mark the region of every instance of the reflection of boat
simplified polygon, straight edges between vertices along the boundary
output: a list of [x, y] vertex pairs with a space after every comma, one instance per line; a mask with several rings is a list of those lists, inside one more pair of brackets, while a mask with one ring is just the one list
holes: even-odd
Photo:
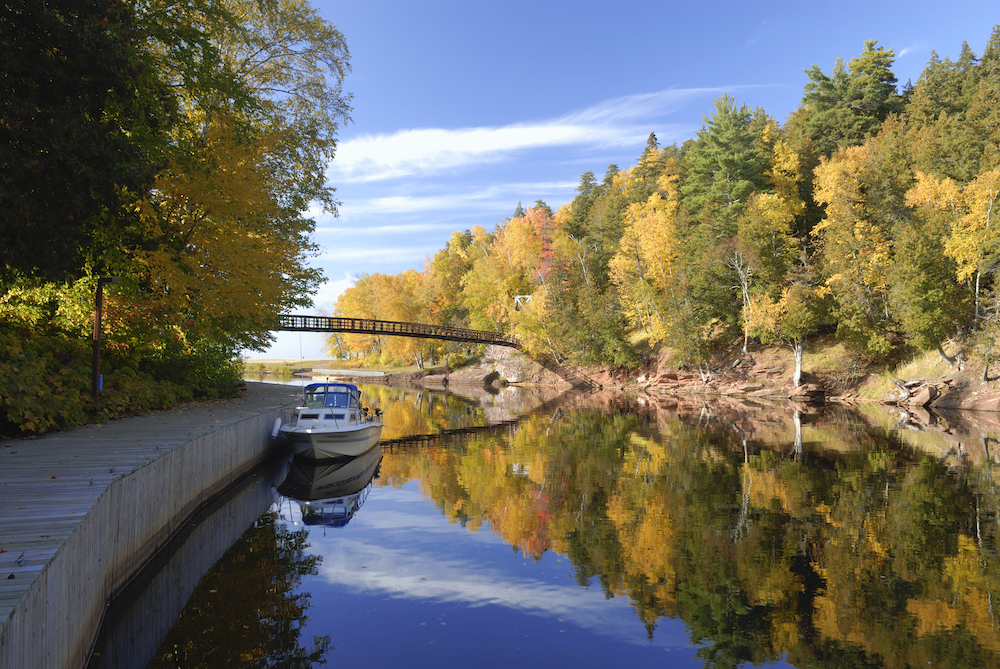
[[299, 502], [303, 523], [309, 525], [321, 524], [330, 527], [341, 527], [347, 524], [366, 499], [372, 481], [377, 474], [382, 458], [382, 448], [378, 444], [359, 457], [343, 457], [323, 462], [313, 462], [293, 461], [287, 477], [277, 488], [278, 493]]
[[343, 383], [316, 383], [305, 386], [302, 405], [296, 408], [292, 422], [281, 424], [277, 431], [288, 439], [295, 455], [318, 460], [334, 458], [341, 456], [359, 456], [373, 447], [379, 440], [383, 426], [380, 409], [370, 414], [368, 408], [361, 406], [361, 392], [355, 385]]

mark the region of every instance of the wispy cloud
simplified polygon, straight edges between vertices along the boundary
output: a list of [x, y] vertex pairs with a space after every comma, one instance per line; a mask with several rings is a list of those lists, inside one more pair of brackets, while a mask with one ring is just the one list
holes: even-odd
[[402, 259], [409, 259], [415, 257], [421, 257], [434, 254], [439, 248], [429, 246], [423, 249], [411, 247], [389, 248], [381, 248], [373, 249], [367, 248], [342, 246], [335, 249], [328, 249], [320, 252], [319, 259], [326, 261], [350, 261], [363, 260], [369, 263], [390, 262], [398, 262]]
[[470, 210], [491, 210], [500, 207], [507, 208], [511, 200], [556, 192], [571, 192], [578, 184], [572, 181], [560, 181], [556, 182], [502, 184], [461, 193], [445, 193], [418, 196], [398, 195], [355, 201], [343, 204], [340, 214], [343, 219], [375, 213], [384, 214], [409, 213], [419, 213], [431, 211]]
[[[601, 147], [634, 145], [648, 135], [650, 118], [662, 118], [694, 100], [721, 93], [725, 89], [717, 88], [669, 89], [652, 93], [630, 95], [602, 102], [594, 106], [553, 119], [512, 124], [506, 126], [447, 129], [438, 128], [406, 129], [386, 134], [360, 136], [341, 142], [329, 177], [335, 182], [365, 182], [438, 172], [474, 163], [493, 162], [520, 151], [571, 145]], [[672, 137], [660, 137], [672, 142], [674, 133], [680, 138], [691, 130], [676, 124], [661, 125], [661, 132]]]
[[[635, 630], [639, 624], [627, 600], [619, 597], [608, 602], [599, 589], [586, 590], [569, 581], [564, 585], [557, 585], [530, 578], [512, 578], [507, 574], [482, 566], [472, 570], [464, 561], [432, 558], [417, 551], [343, 538], [334, 543], [318, 539], [312, 542], [320, 546], [325, 558], [319, 575], [330, 584], [388, 597], [476, 606], [492, 605], [548, 619], [564, 619], [583, 628], [628, 642], [647, 644], [647, 639], [636, 635]], [[671, 645], [684, 639], [663, 638], [659, 634], [654, 645]], [[422, 527], [423, 532], [432, 527]]]
[[333, 307], [343, 292], [354, 284], [354, 279], [345, 275], [342, 279], [330, 279], [320, 287], [313, 300], [317, 308], [320, 308], [332, 313]]
[[316, 233], [322, 235], [331, 235], [355, 237], [363, 237], [382, 236], [387, 234], [433, 232], [450, 232], [455, 227], [448, 223], [401, 223], [399, 224], [363, 226], [320, 226], [316, 227]]
[[912, 45], [902, 48], [896, 55], [897, 58], [902, 58], [913, 54], [922, 52], [926, 49], [925, 45], [921, 44]]

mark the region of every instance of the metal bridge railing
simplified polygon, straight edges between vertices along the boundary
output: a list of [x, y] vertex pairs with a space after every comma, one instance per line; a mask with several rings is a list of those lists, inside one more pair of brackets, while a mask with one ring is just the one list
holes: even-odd
[[285, 331], [343, 332], [378, 335], [390, 335], [492, 344], [514, 348], [520, 348], [520, 342], [515, 336], [498, 333], [436, 325], [352, 318], [296, 315], [282, 315], [278, 316], [279, 327], [274, 329]]

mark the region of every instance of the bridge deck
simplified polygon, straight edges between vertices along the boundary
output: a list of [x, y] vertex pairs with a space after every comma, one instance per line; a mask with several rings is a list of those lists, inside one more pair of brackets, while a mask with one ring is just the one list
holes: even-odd
[[520, 349], [520, 342], [515, 336], [492, 332], [426, 324], [337, 317], [293, 315], [278, 315], [279, 326], [275, 330], [322, 332], [344, 332], [377, 335], [389, 335], [491, 344]]

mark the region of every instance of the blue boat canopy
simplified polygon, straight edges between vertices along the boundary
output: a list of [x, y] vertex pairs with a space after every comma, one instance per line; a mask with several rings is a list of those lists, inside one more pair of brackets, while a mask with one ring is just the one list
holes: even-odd
[[313, 408], [324, 407], [361, 408], [360, 390], [355, 385], [343, 383], [314, 383], [306, 386], [304, 390], [304, 406]]

